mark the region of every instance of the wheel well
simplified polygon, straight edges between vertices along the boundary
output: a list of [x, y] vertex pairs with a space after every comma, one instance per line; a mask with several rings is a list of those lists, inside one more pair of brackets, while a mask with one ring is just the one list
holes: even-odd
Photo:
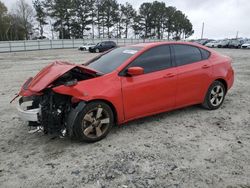
[[221, 82], [224, 86], [227, 93], [228, 87], [226, 81], [223, 79], [218, 79], [214, 81], [218, 81]]
[[110, 106], [110, 107], [114, 114], [114, 120], [116, 124], [118, 120], [117, 113], [116, 109], [112, 103], [106, 100], [100, 99], [96, 99], [94, 100], [89, 101], [86, 103], [101, 101], [99, 102], [103, 102]]

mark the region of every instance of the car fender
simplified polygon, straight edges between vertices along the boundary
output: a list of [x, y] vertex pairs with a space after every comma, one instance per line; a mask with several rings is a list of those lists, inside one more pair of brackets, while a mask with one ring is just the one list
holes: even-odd
[[213, 82], [220, 79], [225, 81], [227, 85], [227, 89], [230, 89], [232, 87], [234, 80], [234, 73], [233, 69], [231, 65], [232, 60], [231, 58], [226, 56], [222, 56], [222, 60], [221, 57], [218, 59], [212, 59], [213, 65], [213, 69], [212, 69], [214, 77], [215, 78], [211, 81]]
[[117, 76], [113, 76], [113, 74], [119, 74], [116, 72], [110, 74], [95, 78], [78, 82], [78, 84], [74, 86], [67, 86], [63, 85], [59, 86], [53, 88], [53, 91], [60, 94], [67, 95], [71, 96], [81, 101], [84, 101], [89, 102], [95, 100], [102, 100], [107, 101], [112, 104], [116, 111], [117, 115], [117, 120], [119, 124], [123, 122], [124, 120], [124, 114], [122, 98], [121, 79]]

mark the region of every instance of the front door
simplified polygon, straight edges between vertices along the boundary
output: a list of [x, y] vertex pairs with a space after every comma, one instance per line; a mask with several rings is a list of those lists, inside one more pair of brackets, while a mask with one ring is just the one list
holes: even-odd
[[177, 84], [176, 68], [172, 66], [170, 48], [168, 45], [163, 45], [151, 49], [145, 52], [130, 64], [127, 68], [132, 67], [140, 67], [144, 68], [144, 74], [136, 76], [124, 76], [121, 78], [124, 109], [125, 119], [128, 120], [156, 113], [163, 111], [166, 111], [175, 107], [175, 99]]

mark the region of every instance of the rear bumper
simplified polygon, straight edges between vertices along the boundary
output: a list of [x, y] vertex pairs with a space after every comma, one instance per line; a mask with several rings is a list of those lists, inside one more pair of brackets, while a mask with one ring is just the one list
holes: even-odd
[[235, 74], [234, 76], [234, 71], [235, 70], [231, 69], [228, 75], [227, 81], [228, 80], [227, 82], [228, 86], [228, 90], [231, 89], [234, 83], [234, 78]]
[[18, 113], [18, 114], [22, 120], [27, 121], [35, 122], [39, 122], [39, 117], [38, 119], [40, 112], [41, 114], [41, 109], [40, 107], [36, 108], [33, 108], [32, 105], [33, 101], [33, 97], [21, 97], [18, 102], [16, 106]]

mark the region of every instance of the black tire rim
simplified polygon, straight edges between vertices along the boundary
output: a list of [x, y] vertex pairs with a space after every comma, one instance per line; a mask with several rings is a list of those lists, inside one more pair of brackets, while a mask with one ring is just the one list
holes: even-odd
[[86, 137], [94, 139], [98, 138], [104, 135], [108, 129], [109, 127], [110, 121], [111, 121], [109, 113], [103, 108], [100, 106], [97, 107], [92, 109], [85, 114], [82, 121], [83, 133]]

